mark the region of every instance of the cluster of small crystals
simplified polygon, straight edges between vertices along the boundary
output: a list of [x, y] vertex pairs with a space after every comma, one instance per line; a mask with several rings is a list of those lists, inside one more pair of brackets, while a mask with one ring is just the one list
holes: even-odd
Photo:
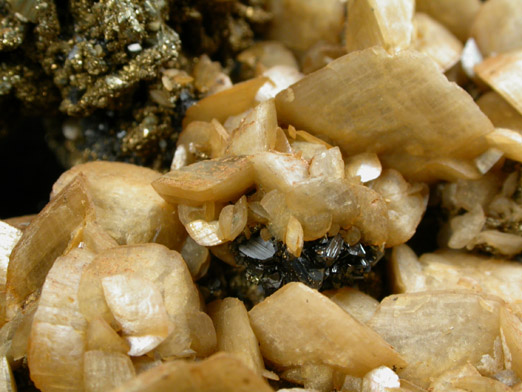
[[231, 244], [237, 263], [245, 268], [245, 276], [248, 281], [262, 287], [265, 296], [269, 295], [286, 284], [293, 281], [301, 282], [315, 289], [329, 289], [355, 285], [358, 281], [369, 278], [370, 272], [384, 254], [378, 247], [366, 246], [360, 243], [349, 246], [338, 233], [336, 236], [330, 237], [326, 236], [318, 240], [306, 242], [300, 255], [296, 256], [291, 254], [283, 243], [273, 239], [265, 241], [258, 234], [247, 240], [243, 237], [239, 238]]
[[441, 207], [445, 217], [439, 237], [439, 244], [452, 249], [464, 249], [473, 250], [505, 258], [518, 258], [522, 250], [522, 212], [520, 164], [512, 161], [506, 161], [503, 165], [495, 168], [479, 180], [462, 180], [452, 183], [440, 184], [439, 189], [442, 202]]
[[[251, 43], [254, 35], [251, 24], [260, 26], [268, 20], [268, 15], [262, 11], [263, 1], [222, 3], [201, 2], [92, 1], [88, 0], [70, 1], [60, 5], [51, 0], [12, 1], [0, 0], [0, 51], [2, 58], [0, 65], [0, 106], [13, 106], [13, 96], [23, 109], [29, 109], [33, 115], [41, 113], [46, 118], [51, 146], [65, 166], [96, 159], [123, 160], [164, 169], [171, 158], [171, 153], [184, 112], [201, 93], [190, 80], [172, 84], [166, 89], [163, 84], [164, 70], [190, 69], [192, 61], [181, 52], [186, 51], [188, 55], [215, 54], [226, 60]], [[10, 126], [7, 121], [1, 127], [8, 133]], [[182, 43], [180, 35], [187, 41]]]

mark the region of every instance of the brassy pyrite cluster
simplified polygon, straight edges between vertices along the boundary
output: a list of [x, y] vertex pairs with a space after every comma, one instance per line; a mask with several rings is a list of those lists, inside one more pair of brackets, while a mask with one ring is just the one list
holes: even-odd
[[203, 89], [186, 76], [185, 71], [191, 71], [198, 56], [204, 53], [227, 64], [235, 54], [252, 44], [255, 32], [263, 27], [269, 19], [263, 8], [264, 0], [214, 1], [72, 0], [68, 1], [50, 0], [0, 0], [0, 110], [7, 115], [0, 120], [0, 134], [13, 132], [12, 118], [33, 115], [43, 116], [48, 134], [48, 140], [64, 166], [95, 159], [122, 160], [165, 169], [170, 163], [181, 120], [187, 107], [200, 97]]

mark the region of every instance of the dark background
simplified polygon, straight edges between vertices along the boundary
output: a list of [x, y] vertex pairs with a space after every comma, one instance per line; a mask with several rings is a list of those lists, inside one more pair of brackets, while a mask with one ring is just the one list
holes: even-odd
[[[1, 182], [0, 191], [0, 219], [38, 213], [48, 201], [52, 185], [64, 169], [58, 162], [53, 154], [49, 149], [45, 139], [45, 132], [42, 122], [39, 117], [32, 117], [18, 114], [2, 113], [3, 121], [8, 120], [10, 124], [8, 132], [4, 129], [0, 135], [0, 178]], [[16, 114], [19, 118], [5, 118]]]

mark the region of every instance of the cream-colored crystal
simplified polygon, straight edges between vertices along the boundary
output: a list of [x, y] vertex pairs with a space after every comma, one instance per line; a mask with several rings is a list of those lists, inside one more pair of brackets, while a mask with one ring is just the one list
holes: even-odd
[[296, 257], [300, 256], [304, 245], [304, 241], [303, 228], [300, 222], [294, 216], [290, 216], [287, 225], [285, 233], [284, 243], [285, 243], [289, 252]]
[[22, 235], [22, 231], [19, 229], [3, 221], [0, 221], [0, 325], [3, 325], [5, 321], [6, 311], [6, 280], [9, 261], [10, 254]]
[[406, 243], [393, 248], [390, 261], [390, 269], [391, 285], [394, 293], [426, 291], [426, 279], [421, 266], [415, 253]]
[[168, 202], [174, 204], [200, 205], [207, 201], [230, 201], [236, 199], [252, 186], [254, 181], [254, 174], [252, 164], [247, 157], [235, 156], [201, 161], [177, 170], [171, 171], [153, 182], [151, 186]]
[[467, 246], [481, 231], [486, 221], [486, 217], [482, 208], [479, 204], [474, 209], [461, 215], [453, 217], [450, 221], [451, 235], [448, 242], [448, 247], [454, 249], [461, 249]]
[[274, 149], [276, 141], [277, 118], [274, 101], [271, 99], [257, 105], [242, 121], [239, 127], [233, 131], [226, 149], [226, 155], [250, 155], [259, 152], [268, 151]]
[[340, 149], [337, 146], [324, 151], [317, 153], [311, 160], [309, 169], [310, 177], [326, 177], [343, 179], [345, 175], [344, 163]]
[[256, 105], [255, 97], [259, 88], [269, 80], [267, 77], [258, 77], [235, 85], [232, 87], [209, 96], [199, 101], [187, 109], [185, 117], [183, 121], [183, 128], [187, 128], [188, 124], [194, 121], [210, 121], [215, 119], [223, 124], [228, 117], [242, 113]]
[[[180, 134], [178, 138], [176, 152], [173, 161], [171, 169], [174, 170], [195, 162], [205, 157], [218, 158], [222, 156], [229, 140], [229, 135], [227, 131], [223, 129], [221, 124], [215, 120], [211, 122], [197, 121], [191, 122]], [[182, 152], [186, 155], [182, 156]]]
[[5, 356], [0, 358], [0, 390], [7, 392], [16, 392], [17, 390], [16, 383], [10, 366], [8, 361]]
[[258, 341], [251, 327], [247, 311], [244, 304], [238, 299], [229, 297], [212, 303], [209, 307], [209, 312], [216, 328], [218, 350], [237, 355], [245, 364], [259, 375], [262, 375], [265, 369], [259, 346]]
[[490, 246], [497, 250], [500, 254], [508, 257], [512, 257], [522, 252], [522, 237], [516, 234], [502, 232], [497, 230], [484, 230], [475, 236], [468, 246], [470, 248], [479, 245], [483, 245]]
[[88, 325], [86, 333], [86, 350], [103, 350], [113, 352], [117, 352], [125, 354], [130, 350], [130, 346], [103, 318], [99, 317], [91, 320]]
[[284, 154], [273, 152], [262, 152], [249, 157], [252, 162], [255, 174], [255, 183], [267, 192], [271, 190], [276, 189], [285, 192], [290, 190], [297, 184], [301, 182], [308, 177], [309, 164], [304, 160], [292, 154]]
[[435, 392], [441, 392], [454, 391], [454, 382], [463, 377], [471, 377], [480, 376], [480, 374], [476, 368], [470, 364], [466, 364], [447, 371], [442, 374], [430, 383], [429, 390]]
[[416, 0], [416, 11], [426, 13], [445, 26], [458, 38], [464, 43], [470, 35], [470, 29], [481, 6], [480, 0]]
[[522, 48], [522, 36], [520, 33], [522, 30], [522, 4], [517, 0], [489, 0], [482, 5], [471, 27], [470, 33], [475, 39], [484, 56], [489, 56]]
[[363, 183], [365, 183], [374, 180], [380, 176], [382, 171], [382, 166], [377, 154], [368, 152], [369, 153], [362, 153], [351, 156], [345, 160], [345, 172], [346, 178], [358, 178]]
[[280, 374], [282, 378], [296, 384], [304, 385], [304, 391], [309, 391], [328, 392], [333, 390], [333, 383], [334, 369], [330, 366], [319, 363], [311, 363], [287, 369]]
[[339, 289], [323, 292], [326, 295], [335, 303], [360, 322], [365, 323], [371, 319], [379, 304], [377, 300], [369, 295], [350, 287], [344, 287]]
[[219, 229], [224, 239], [228, 241], [232, 241], [246, 228], [248, 214], [246, 197], [244, 195], [233, 205], [225, 206], [221, 211], [219, 217]]
[[254, 44], [240, 53], [237, 57], [238, 61], [254, 69], [256, 76], [258, 76], [268, 69], [278, 65], [284, 65], [298, 70], [299, 68], [297, 61], [291, 51], [280, 42], [276, 41], [262, 41]]
[[90, 392], [109, 391], [129, 380], [135, 377], [135, 372], [134, 367], [129, 357], [123, 353], [100, 350], [89, 350], [84, 353], [84, 371], [83, 375], [85, 384], [85, 392]]
[[209, 250], [205, 247], [198, 244], [188, 235], [183, 245], [181, 250], [181, 254], [187, 265], [193, 278], [195, 281], [205, 275], [209, 267], [210, 263], [210, 255]]
[[422, 218], [426, 209], [429, 195], [429, 189], [425, 184], [419, 183], [409, 184], [397, 170], [389, 169], [383, 172], [380, 177], [373, 181], [370, 185], [371, 188], [379, 193], [385, 199], [388, 212], [388, 234], [386, 242], [386, 247], [391, 247], [399, 245], [410, 239], [416, 231], [416, 229]]
[[86, 190], [91, 198], [95, 208], [95, 221], [120, 244], [128, 244], [154, 242], [160, 243], [170, 248], [179, 248], [183, 239], [183, 230], [175, 214], [174, 208], [163, 200], [151, 186], [151, 182], [161, 177], [160, 173], [147, 168], [125, 163], [115, 162], [95, 161], [76, 166], [62, 174], [53, 186], [52, 199], [79, 174], [84, 178]]
[[258, 375], [232, 354], [224, 353], [218, 353], [200, 362], [191, 362], [180, 360], [163, 363], [142, 373], [132, 380], [111, 391], [114, 392], [161, 392], [172, 390], [179, 392], [198, 392], [202, 391], [223, 392], [270, 392], [274, 390]]
[[130, 346], [129, 355], [134, 356], [140, 356], [146, 354], [160, 344], [169, 334], [171, 326], [169, 318], [164, 305], [162, 294], [154, 283], [136, 274], [120, 274], [104, 277], [101, 281], [106, 302], [117, 323], [121, 328], [123, 334]]
[[271, 39], [281, 42], [288, 47], [295, 50], [302, 51], [307, 49], [320, 40], [336, 43], [340, 41], [340, 34], [343, 29], [344, 19], [344, 5], [342, 1], [338, 0], [269, 0], [267, 5], [269, 10], [273, 16], [268, 34]]
[[489, 91], [478, 98], [477, 103], [479, 107], [488, 117], [497, 128], [505, 128], [522, 132], [522, 114], [520, 113], [502, 97], [497, 93], [493, 91]]
[[299, 70], [289, 66], [278, 65], [273, 67], [272, 67], [263, 72], [263, 76], [270, 78], [270, 83], [265, 83], [258, 91], [256, 95], [256, 101], [261, 102], [273, 99], [278, 93], [303, 78], [303, 74]]
[[463, 44], [441, 24], [426, 14], [422, 13], [415, 13], [414, 21], [416, 28], [416, 34], [412, 46], [417, 50], [427, 55], [437, 63], [441, 71], [445, 72], [455, 65], [460, 59], [463, 49]]
[[191, 222], [185, 225], [187, 232], [192, 239], [198, 244], [202, 246], [214, 246], [219, 245], [227, 241], [221, 231], [219, 221], [215, 220], [209, 222], [204, 220], [199, 219]]
[[486, 59], [475, 67], [475, 71], [479, 77], [504, 98], [508, 102], [522, 115], [522, 49], [514, 51], [503, 53]]
[[259, 340], [264, 358], [280, 366], [288, 367], [310, 363], [323, 363], [345, 370], [351, 374], [362, 376], [373, 368], [382, 365], [401, 367], [405, 365], [403, 359], [376, 333], [356, 320], [328, 298], [301, 283], [290, 283], [250, 310], [249, 314], [254, 332]]
[[503, 301], [496, 297], [477, 294], [470, 291], [429, 291], [417, 293], [393, 295], [385, 298], [368, 325], [394, 347], [408, 361], [408, 366], [398, 373], [402, 377], [423, 387], [427, 387], [432, 379], [448, 370], [467, 363], [478, 364], [484, 354], [493, 355], [495, 339], [499, 337], [499, 314]]
[[11, 254], [7, 272], [6, 293], [7, 318], [11, 319], [23, 303], [31, 294], [36, 292], [43, 286], [47, 273], [51, 268], [56, 258], [62, 254], [68, 245], [71, 235], [85, 219], [89, 215], [93, 214], [93, 207], [86, 189], [84, 178], [76, 178], [51, 200], [26, 229]]
[[66, 391], [83, 390], [83, 358], [85, 347], [85, 338], [87, 326], [87, 320], [81, 312], [78, 297], [78, 290], [82, 273], [92, 261], [95, 255], [85, 249], [76, 248], [67, 255], [58, 258], [54, 263], [45, 281], [34, 318], [29, 340], [27, 359], [31, 377], [37, 388], [45, 392], [52, 391]]
[[500, 323], [504, 339], [511, 355], [511, 368], [514, 370], [518, 377], [522, 377], [522, 321], [520, 317], [522, 315], [518, 311], [517, 306], [512, 307], [508, 305], [506, 305], [501, 308], [500, 315]]
[[506, 260], [447, 250], [423, 254], [418, 260], [406, 245], [402, 245], [394, 249], [392, 256], [392, 262], [395, 273], [394, 279], [399, 284], [400, 292], [412, 292], [428, 290], [466, 289], [498, 296], [507, 302], [522, 301], [522, 291], [519, 286], [519, 282], [522, 277], [522, 266]]
[[522, 127], [518, 130], [514, 130], [503, 128], [497, 128], [491, 133], [486, 136], [487, 140], [490, 145], [499, 150], [508, 158], [514, 160], [518, 162], [522, 162]]
[[[144, 244], [140, 245], [123, 246], [108, 250], [97, 256], [89, 266], [83, 272], [78, 292], [80, 309], [89, 321], [101, 317], [114, 328], [120, 327], [112, 313], [105, 298], [102, 282], [104, 278], [125, 274], [134, 274], [154, 284], [162, 295], [165, 309], [173, 326], [166, 338], [156, 349], [162, 357], [170, 357], [184, 354], [190, 347], [191, 341], [189, 319], [190, 312], [199, 312], [200, 305], [198, 293], [188, 269], [180, 254], [157, 244]], [[146, 324], [147, 320], [138, 320]]]
[[466, 162], [480, 155], [487, 148], [483, 136], [494, 130], [492, 124], [463, 89], [447, 81], [430, 58], [417, 52], [407, 50], [391, 55], [378, 46], [343, 56], [280, 93], [275, 99], [279, 121], [327, 138], [339, 146], [344, 154], [351, 155], [364, 151], [377, 153], [384, 164], [398, 170], [407, 178], [421, 180], [433, 180], [445, 173], [433, 168], [425, 170], [431, 161], [448, 158]]
[[346, 47], [348, 52], [365, 49], [377, 45], [392, 53], [408, 48], [412, 41], [414, 34], [414, 29], [413, 18], [415, 7], [415, 0], [348, 0], [347, 5], [348, 20], [345, 32]]

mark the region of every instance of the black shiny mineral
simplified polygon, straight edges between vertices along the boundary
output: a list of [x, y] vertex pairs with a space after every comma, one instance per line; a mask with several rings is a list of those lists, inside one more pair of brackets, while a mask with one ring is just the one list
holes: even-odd
[[356, 286], [378, 297], [383, 286], [380, 274], [375, 273], [375, 267], [384, 254], [379, 248], [359, 243], [351, 246], [346, 243], [340, 235], [325, 237], [313, 241], [305, 242], [300, 256], [296, 257], [288, 251], [285, 244], [272, 238], [266, 241], [257, 232], [248, 239], [243, 235], [228, 245], [238, 267], [234, 268], [217, 260], [213, 260], [209, 274], [198, 283], [209, 299], [232, 295], [238, 297], [250, 305], [256, 304], [289, 282], [301, 282], [314, 289], [325, 290], [349, 286]]

